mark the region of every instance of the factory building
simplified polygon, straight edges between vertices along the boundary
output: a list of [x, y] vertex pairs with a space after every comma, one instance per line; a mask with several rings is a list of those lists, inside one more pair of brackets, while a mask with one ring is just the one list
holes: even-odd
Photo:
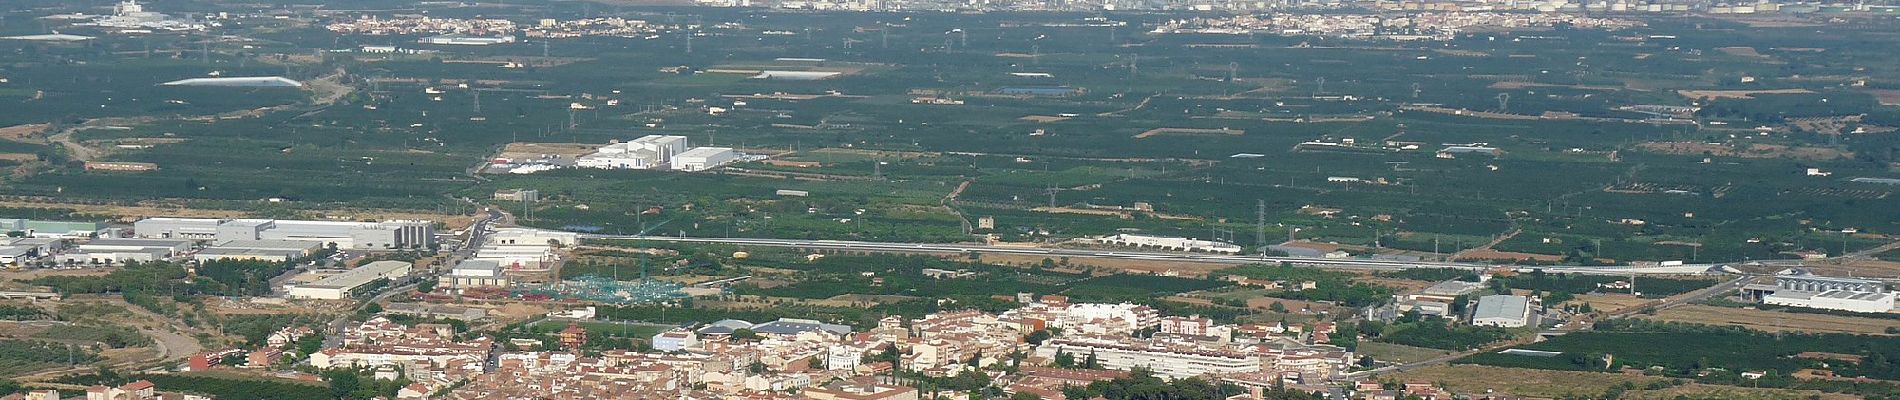
[[1147, 249], [1154, 249], [1178, 251], [1235, 254], [1243, 250], [1240, 246], [1222, 242], [1187, 238], [1150, 236], [1127, 234], [1110, 235], [1095, 239], [1098, 243]]
[[66, 264], [116, 265], [128, 262], [143, 262], [162, 261], [182, 254], [190, 250], [193, 242], [189, 240], [166, 239], [101, 238], [92, 240], [76, 247], [76, 251], [59, 255], [56, 259], [59, 263]]
[[92, 222], [43, 221], [27, 219], [0, 219], [0, 234], [15, 232], [19, 232], [29, 237], [44, 238], [57, 238], [61, 237], [74, 238], [92, 237], [106, 229], [105, 224]]
[[734, 149], [721, 147], [702, 147], [690, 149], [671, 158], [671, 167], [676, 170], [692, 172], [703, 171], [718, 167], [738, 161], [741, 157]]
[[665, 169], [674, 156], [688, 151], [688, 138], [683, 136], [657, 135], [648, 135], [623, 143], [614, 143], [600, 148], [594, 153], [576, 159], [575, 167], [583, 168], [616, 169]]
[[1883, 282], [1853, 278], [1820, 276], [1803, 269], [1790, 269], [1778, 272], [1773, 285], [1749, 284], [1740, 288], [1740, 294], [1743, 299], [1774, 305], [1871, 313], [1889, 313], [1895, 306], [1896, 294], [1886, 288]]
[[503, 272], [502, 264], [494, 260], [471, 259], [462, 261], [454, 266], [449, 273], [440, 277], [438, 283], [438, 287], [456, 291], [472, 288], [493, 288], [508, 287], [510, 280]]
[[366, 264], [350, 270], [309, 283], [296, 285], [289, 288], [288, 296], [292, 298], [332, 300], [339, 300], [353, 297], [379, 280], [396, 281], [408, 276], [413, 266], [411, 263], [398, 261], [379, 261]]
[[373, 250], [420, 249], [432, 247], [435, 239], [434, 224], [428, 221], [400, 221], [368, 222], [249, 219], [151, 218], [134, 222], [134, 233], [140, 238], [166, 238], [225, 241], [255, 241], [259, 240], [316, 242], [328, 246], [350, 249]]
[[1532, 324], [1533, 317], [1530, 305], [1530, 299], [1524, 296], [1504, 295], [1489, 295], [1481, 297], [1472, 317], [1471, 324], [1479, 326], [1490, 326], [1510, 328], [1528, 326]]
[[201, 262], [225, 259], [238, 260], [254, 260], [284, 262], [305, 258], [322, 249], [323, 243], [310, 241], [264, 240], [233, 240], [219, 243], [198, 251], [191, 257], [195, 260]]

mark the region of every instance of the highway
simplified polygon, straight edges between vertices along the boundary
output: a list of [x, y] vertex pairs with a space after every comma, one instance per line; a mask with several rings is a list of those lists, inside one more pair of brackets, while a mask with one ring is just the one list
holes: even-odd
[[[583, 239], [609, 239], [644, 240], [664, 242], [720, 244], [742, 246], [793, 248], [821, 250], [924, 254], [1010, 254], [1055, 257], [1128, 259], [1141, 260], [1232, 264], [1287, 263], [1299, 265], [1378, 270], [1394, 270], [1414, 268], [1454, 268], [1478, 270], [1499, 267], [1495, 264], [1361, 259], [1354, 258], [1338, 259], [1303, 257], [1288, 257], [1084, 249], [1074, 249], [992, 245], [961, 243], [938, 244], [819, 240], [742, 238], [715, 238], [593, 234], [581, 233]], [[1668, 275], [1705, 273], [1716, 264], [1686, 264], [1677, 266], [1641, 267], [1617, 266], [1543, 266], [1539, 268], [1552, 272], [1605, 275]]]

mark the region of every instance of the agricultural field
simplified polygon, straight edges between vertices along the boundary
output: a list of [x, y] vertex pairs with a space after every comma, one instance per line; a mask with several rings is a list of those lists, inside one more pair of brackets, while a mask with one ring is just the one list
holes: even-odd
[[1643, 318], [1665, 321], [1724, 326], [1736, 326], [1758, 331], [1771, 332], [1845, 333], [1850, 334], [1891, 335], [1900, 332], [1900, 317], [1889, 319], [1806, 313], [1798, 313], [1764, 310], [1745, 309], [1691, 304], [1663, 310]]
[[[160, 204], [259, 215], [323, 215], [346, 209], [460, 215], [498, 189], [540, 189], [543, 202], [501, 205], [532, 226], [590, 232], [931, 242], [968, 241], [987, 234], [1009, 242], [1057, 243], [1073, 238], [1129, 231], [1265, 245], [1286, 237], [1364, 247], [1369, 252], [1533, 264], [1772, 259], [1812, 252], [1836, 255], [1883, 244], [1900, 228], [1891, 186], [1850, 179], [1892, 177], [1900, 146], [1900, 109], [1882, 104], [1896, 60], [1893, 54], [1855, 50], [1802, 53], [1774, 45], [1795, 39], [1822, 48], [1865, 49], [1892, 40], [1877, 27], [1755, 27], [1719, 20], [1654, 20], [1628, 39], [1590, 30], [1463, 35], [1441, 45], [1341, 46], [1292, 36], [1145, 35], [1151, 15], [1103, 13], [1126, 26], [1072, 26], [1079, 14], [892, 15], [694, 8], [697, 29], [690, 52], [680, 31], [649, 38], [573, 38], [476, 47], [418, 45], [431, 55], [361, 53], [358, 46], [408, 42], [410, 38], [340, 34], [311, 25], [256, 21], [230, 31], [257, 44], [199, 43], [182, 36], [103, 37], [90, 44], [0, 43], [10, 60], [0, 96], [23, 102], [0, 113], [0, 148], [0, 167], [12, 167], [0, 195], [111, 205], [128, 214]], [[562, 170], [527, 175], [475, 173], [495, 155], [565, 154], [649, 134], [669, 134], [771, 157], [717, 172]], [[508, 8], [436, 8], [437, 14], [527, 19], [588, 13], [670, 21], [673, 9], [528, 1]], [[169, 87], [154, 83], [210, 74], [279, 75], [309, 83], [303, 90]], [[740, 70], [839, 71], [827, 80], [748, 79]], [[86, 171], [83, 161], [153, 162], [155, 172]], [[1497, 152], [1440, 157], [1436, 150], [1446, 144], [1483, 144]], [[1699, 106], [1667, 120], [1630, 106]], [[34, 22], [0, 24], [0, 33], [30, 31]], [[963, 104], [913, 103], [920, 96], [954, 99]], [[809, 197], [778, 196], [777, 190], [806, 191]]]
[[[1900, 391], [1900, 386], [1890, 383], [1898, 377], [1892, 361], [1900, 352], [1889, 336], [1833, 333], [1771, 333], [1739, 327], [1653, 321], [1644, 319], [1600, 320], [1592, 331], [1576, 332], [1516, 348], [1556, 354], [1526, 354], [1480, 353], [1453, 362], [1501, 367], [1567, 371], [1616, 371], [1629, 368], [1653, 374], [1705, 383], [1845, 392], [1866, 396], [1886, 396]], [[1859, 385], [1850, 380], [1796, 379], [1795, 374], [1801, 371], [1850, 377], [1866, 377], [1876, 380]], [[1738, 375], [1745, 371], [1765, 372], [1768, 376], [1750, 381]], [[1743, 347], [1750, 351], [1732, 351]]]

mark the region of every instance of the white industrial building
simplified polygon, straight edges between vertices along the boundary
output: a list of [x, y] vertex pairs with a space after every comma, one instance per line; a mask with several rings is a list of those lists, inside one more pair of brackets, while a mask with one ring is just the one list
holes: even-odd
[[494, 260], [471, 259], [462, 261], [454, 266], [449, 273], [440, 277], [438, 281], [439, 288], [457, 291], [473, 288], [498, 288], [508, 286], [510, 281], [503, 271], [502, 264]]
[[359, 289], [379, 280], [397, 281], [408, 276], [413, 266], [412, 263], [399, 261], [376, 261], [310, 283], [296, 285], [289, 288], [288, 296], [293, 298], [310, 299], [337, 300], [353, 297]]
[[1215, 241], [1175, 237], [1166, 237], [1126, 234], [1118, 234], [1096, 238], [1097, 243], [1148, 249], [1155, 249], [1179, 251], [1217, 253], [1228, 254], [1234, 254], [1242, 251], [1242, 247], [1233, 244]]
[[687, 348], [695, 347], [699, 345], [698, 335], [693, 331], [682, 328], [676, 328], [658, 333], [651, 337], [651, 345], [655, 350], [665, 352], [681, 351]]
[[559, 248], [570, 248], [578, 244], [579, 238], [577, 233], [525, 228], [505, 228], [497, 230], [481, 248], [477, 249], [472, 259], [495, 262], [506, 270], [515, 271], [546, 271], [560, 261]]
[[240, 260], [254, 260], [284, 262], [305, 258], [320, 250], [324, 244], [318, 242], [310, 241], [275, 240], [230, 240], [202, 249], [192, 255], [193, 259], [201, 262], [225, 259]]
[[594, 153], [576, 159], [575, 166], [582, 168], [615, 169], [658, 169], [665, 168], [673, 157], [687, 151], [689, 143], [686, 136], [648, 135], [623, 143], [614, 143], [600, 148]]
[[740, 160], [741, 155], [732, 148], [718, 147], [701, 147], [691, 149], [672, 157], [670, 166], [676, 170], [692, 172], [703, 171], [729, 164]]
[[1791, 269], [1777, 273], [1774, 285], [1750, 284], [1740, 289], [1743, 298], [1774, 305], [1871, 313], [1889, 313], [1895, 306], [1896, 294], [1888, 289], [1883, 282], [1863, 279], [1815, 275], [1804, 269]]
[[1533, 317], [1529, 298], [1524, 296], [1506, 295], [1489, 295], [1481, 297], [1472, 317], [1471, 324], [1479, 326], [1490, 326], [1510, 328], [1528, 326], [1532, 324]]
[[250, 240], [307, 241], [340, 248], [370, 250], [424, 249], [434, 246], [435, 237], [434, 222], [406, 220], [375, 222], [250, 219], [160, 218], [148, 218], [134, 223], [134, 234], [142, 238], [164, 238], [227, 241]]

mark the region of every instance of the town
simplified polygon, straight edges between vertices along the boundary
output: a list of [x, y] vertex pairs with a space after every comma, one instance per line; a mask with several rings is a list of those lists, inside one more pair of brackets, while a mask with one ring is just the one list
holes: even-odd
[[1165, 1], [705, 0], [654, 4], [621, 1], [209, 0], [11, 0], [0, 11], [0, 257], [0, 399], [626, 399], [1173, 400], [1420, 399], [1900, 399], [1900, 321], [1893, 284], [1900, 276], [1900, 44], [1895, 2], [1583, 1]]

